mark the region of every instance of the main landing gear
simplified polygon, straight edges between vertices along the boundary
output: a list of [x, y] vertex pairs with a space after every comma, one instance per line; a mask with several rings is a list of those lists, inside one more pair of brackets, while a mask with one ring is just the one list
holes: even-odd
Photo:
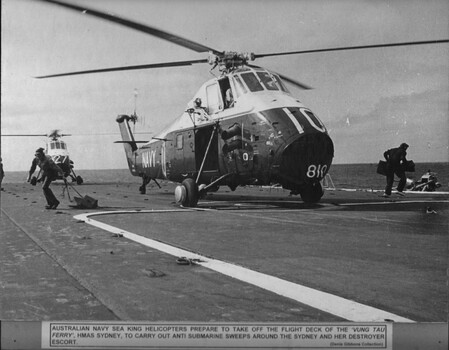
[[81, 185], [83, 182], [83, 180], [81, 176], [76, 176], [74, 179], [72, 176], [72, 181], [76, 181], [77, 185]]
[[194, 207], [197, 205], [199, 198], [199, 191], [197, 183], [191, 178], [186, 178], [180, 185], [176, 187], [175, 192], [175, 201], [185, 207]]
[[70, 167], [68, 171], [67, 172], [64, 168], [64, 171], [66, 171], [65, 176], [66, 177], [70, 176], [69, 177], [71, 178], [72, 182], [76, 182], [77, 185], [81, 185], [84, 182], [81, 176], [76, 175], [75, 171], [74, 170], [73, 161], [70, 160]]
[[216, 179], [208, 184], [200, 184], [199, 187], [195, 180], [191, 178], [186, 178], [180, 185], [175, 188], [175, 201], [185, 207], [194, 207], [197, 205], [199, 198], [203, 198], [207, 192], [216, 192], [225, 179], [233, 175], [232, 173], [228, 173]]
[[197, 204], [201, 193], [205, 194], [208, 188], [218, 183], [221, 178], [213, 183], [206, 186], [202, 186], [200, 191], [198, 184], [202, 175], [207, 156], [208, 156], [213, 139], [218, 129], [218, 123], [214, 127], [202, 160], [200, 168], [197, 177], [196, 181], [192, 178], [187, 178], [182, 181], [181, 185], [177, 186], [175, 190], [175, 201], [185, 207], [195, 207]]
[[79, 185], [83, 184], [83, 180], [81, 176], [77, 176], [72, 170], [72, 174], [68, 174], [68, 175], [71, 179], [72, 182], [76, 182], [77, 185]]

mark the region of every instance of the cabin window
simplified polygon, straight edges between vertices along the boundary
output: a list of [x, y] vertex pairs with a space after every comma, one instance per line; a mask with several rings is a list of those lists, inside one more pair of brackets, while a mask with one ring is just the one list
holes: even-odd
[[66, 147], [66, 144], [61, 142], [60, 145], [61, 145], [61, 149], [64, 149], [65, 151]]
[[258, 76], [260, 80], [267, 90], [278, 90], [278, 88], [275, 82], [272, 78], [270, 74], [267, 72], [257, 72], [257, 76]]
[[176, 143], [176, 148], [179, 149], [183, 149], [183, 136], [182, 134], [178, 134], [177, 136]]
[[244, 81], [248, 87], [252, 92], [263, 91], [263, 87], [260, 83], [258, 79], [252, 72], [247, 72], [249, 73], [242, 73], [241, 76]]
[[55, 143], [51, 143], [50, 145], [51, 149], [55, 149], [56, 145], [55, 147]]
[[57, 142], [54, 144], [56, 145], [56, 149], [60, 149], [60, 144], [61, 143]]
[[217, 112], [221, 109], [221, 104], [219, 91], [217, 83], [206, 87], [207, 101], [209, 114], [213, 114]]

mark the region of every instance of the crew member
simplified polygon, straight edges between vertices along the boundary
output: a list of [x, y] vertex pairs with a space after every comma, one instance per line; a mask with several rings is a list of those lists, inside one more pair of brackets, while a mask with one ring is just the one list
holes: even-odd
[[210, 120], [210, 118], [205, 109], [202, 105], [202, 101], [201, 98], [196, 98], [194, 101], [194, 112], [193, 112], [195, 115], [195, 124], [197, 124], [205, 122]]
[[27, 180], [27, 182], [30, 182], [32, 176], [35, 171], [37, 166], [39, 166], [41, 170], [40, 172], [43, 183], [42, 188], [47, 202], [46, 209], [56, 209], [60, 203], [56, 198], [50, 188], [50, 185], [52, 181], [56, 180], [58, 176], [64, 176], [62, 169], [56, 165], [49, 155], [44, 155], [44, 148], [38, 148], [35, 153], [35, 157], [32, 162], [32, 163]]
[[2, 191], [3, 191], [3, 187], [1, 187], [2, 181], [4, 177], [5, 174], [4, 173], [2, 161], [2, 159], [0, 156], [0, 186]]
[[225, 108], [229, 108], [233, 107], [234, 103], [234, 100], [233, 95], [230, 87], [226, 90], [225, 97]]
[[398, 194], [404, 196], [403, 191], [406, 184], [407, 177], [406, 179], [405, 171], [407, 163], [406, 156], [407, 152], [406, 151], [409, 147], [406, 143], [402, 143], [398, 148], [393, 148], [388, 150], [384, 152], [384, 157], [386, 160], [386, 186], [384, 196], [387, 197], [391, 195], [392, 188], [394, 180], [394, 175], [398, 176], [400, 179], [399, 183], [397, 187]]

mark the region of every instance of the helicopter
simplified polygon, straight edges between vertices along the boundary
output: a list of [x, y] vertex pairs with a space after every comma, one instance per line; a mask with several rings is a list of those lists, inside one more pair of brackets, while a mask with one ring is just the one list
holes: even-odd
[[4, 136], [29, 137], [41, 136], [48, 137], [46, 144], [45, 154], [49, 155], [55, 163], [57, 165], [63, 170], [64, 177], [59, 177], [58, 179], [68, 178], [67, 177], [71, 178], [72, 182], [76, 182], [79, 186], [84, 182], [83, 178], [75, 173], [74, 168], [74, 162], [70, 159], [68, 150], [66, 142], [61, 139], [62, 137], [67, 136], [72, 136], [69, 134], [61, 134], [59, 130], [55, 129], [48, 134], [15, 134], [1, 135]]
[[175, 190], [175, 201], [186, 207], [196, 207], [200, 198], [208, 192], [216, 191], [220, 186], [228, 186], [233, 192], [238, 186], [278, 184], [307, 203], [317, 203], [324, 194], [322, 183], [330, 169], [334, 155], [334, 145], [324, 124], [314, 113], [290, 93], [286, 83], [301, 89], [312, 89], [308, 85], [274, 71], [249, 63], [256, 59], [287, 55], [398, 46], [448, 43], [448, 39], [304, 50], [260, 54], [218, 50], [151, 26], [94, 9], [54, 0], [40, 0], [133, 29], [200, 53], [207, 53], [209, 57], [200, 59], [96, 69], [40, 76], [36, 78], [50, 78], [82, 74], [88, 74], [141, 69], [190, 66], [194, 64], [211, 64], [210, 72], [217, 69], [219, 74], [203, 84], [177, 120], [149, 141], [137, 141], [130, 126], [138, 120], [137, 114], [120, 115], [116, 118], [122, 137], [122, 142], [131, 174], [143, 178], [139, 190], [144, 195], [148, 182], [163, 179], [179, 183]]

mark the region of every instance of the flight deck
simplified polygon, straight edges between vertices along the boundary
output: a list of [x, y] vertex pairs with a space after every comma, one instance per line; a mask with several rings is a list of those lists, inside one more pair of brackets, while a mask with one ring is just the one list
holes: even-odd
[[[449, 195], [439, 193], [407, 193], [405, 197], [383, 198], [375, 191], [327, 191], [321, 202], [313, 205], [306, 204], [282, 189], [254, 187], [234, 191], [222, 189], [200, 200], [197, 208], [182, 208], [175, 204], [173, 194], [174, 184], [168, 182], [144, 195], [132, 192], [127, 184], [90, 184], [77, 187], [83, 193], [98, 199], [98, 209], [80, 209], [66, 193], [57, 210], [45, 210], [41, 188], [23, 184], [4, 184], [2, 195], [2, 235], [1, 270], [3, 285], [1, 318], [15, 320], [125, 320], [235, 322], [312, 322], [355, 321], [442, 322], [446, 321], [447, 299], [446, 278]], [[58, 194], [64, 187], [55, 183], [54, 192]]]

